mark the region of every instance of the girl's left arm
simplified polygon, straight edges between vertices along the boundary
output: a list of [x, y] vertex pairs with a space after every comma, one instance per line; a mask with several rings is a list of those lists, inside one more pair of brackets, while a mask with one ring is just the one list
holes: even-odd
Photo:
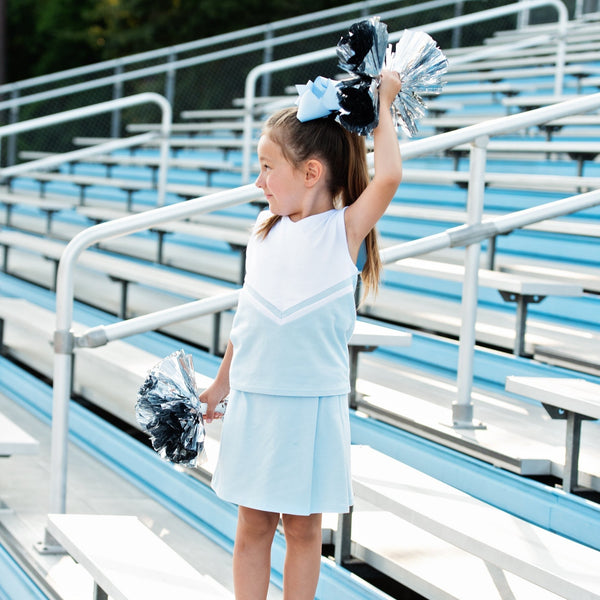
[[382, 71], [379, 89], [379, 123], [373, 132], [374, 138], [374, 177], [359, 198], [347, 208], [345, 216], [348, 241], [351, 250], [358, 252], [358, 248], [368, 233], [376, 224], [387, 208], [393, 197], [402, 178], [402, 162], [398, 140], [391, 112], [391, 105], [401, 88], [400, 78], [397, 73], [390, 71]]

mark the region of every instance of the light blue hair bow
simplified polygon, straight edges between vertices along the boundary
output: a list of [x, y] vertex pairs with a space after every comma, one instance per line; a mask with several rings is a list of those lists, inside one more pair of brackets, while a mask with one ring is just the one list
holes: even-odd
[[328, 116], [331, 112], [336, 112], [340, 110], [340, 104], [338, 96], [338, 82], [321, 76], [318, 76], [313, 83], [311, 79], [304, 85], [296, 85], [299, 97], [296, 103], [298, 107], [297, 118], [302, 122], [308, 121]]

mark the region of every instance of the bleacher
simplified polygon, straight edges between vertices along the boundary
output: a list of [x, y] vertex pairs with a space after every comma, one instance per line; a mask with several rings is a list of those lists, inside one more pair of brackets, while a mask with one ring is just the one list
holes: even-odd
[[[353, 344], [353, 392], [350, 398], [356, 501], [351, 518], [325, 515], [320, 598], [533, 599], [600, 599], [600, 585], [595, 566], [600, 555], [600, 442], [598, 418], [600, 370], [600, 205], [570, 215], [538, 222], [483, 241], [478, 278], [472, 392], [475, 420], [471, 427], [455, 427], [452, 408], [458, 393], [463, 284], [468, 267], [462, 247], [445, 248], [386, 264], [381, 289], [358, 308], [362, 327]], [[157, 206], [158, 140], [140, 146], [66, 162], [55, 169], [20, 174], [0, 183], [0, 455], [15, 454], [0, 463], [0, 543], [17, 562], [10, 579], [26, 600], [32, 586], [49, 597], [145, 597], [152, 591], [164, 598], [164, 589], [139, 577], [141, 547], [150, 543], [190, 585], [216, 597], [231, 597], [230, 559], [236, 514], [207, 488], [219, 444], [219, 424], [207, 426], [207, 462], [195, 469], [172, 469], [148, 449], [134, 419], [135, 392], [146, 371], [161, 357], [180, 347], [192, 353], [200, 389], [214, 377], [227, 341], [232, 310], [178, 321], [96, 348], [76, 348], [72, 381], [69, 498], [65, 515], [47, 516], [51, 435], [54, 323], [58, 263], [69, 241], [92, 225], [145, 214]], [[81, 254], [74, 277], [73, 334], [233, 291], [241, 284], [247, 237], [262, 203], [248, 202], [103, 240]], [[553, 95], [555, 44], [548, 42], [472, 62], [451, 61], [481, 48], [452, 48], [446, 89], [420, 124], [419, 139], [599, 92], [600, 41], [592, 14], [568, 25], [564, 89], [560, 97]], [[597, 111], [554, 119], [537, 127], [491, 138], [487, 147], [483, 222], [600, 188], [600, 117]], [[172, 206], [242, 185], [243, 98], [224, 108], [176, 113], [171, 135], [166, 204]], [[469, 174], [468, 145], [460, 144], [451, 149], [405, 161], [405, 178], [379, 227], [382, 249], [436, 235], [466, 222]], [[485, 42], [485, 48], [547, 32], [548, 24], [499, 32]], [[277, 534], [269, 598], [281, 598], [283, 539]], [[286, 90], [256, 103], [256, 128], [272, 106], [295, 103], [295, 95]], [[124, 526], [130, 531], [131, 551], [121, 547], [118, 569], [106, 556]], [[35, 552], [44, 533], [46, 550], [56, 541], [72, 556], [67, 567], [53, 553]], [[95, 131], [73, 140], [75, 146], [99, 144], [109, 137]], [[22, 162], [56, 154], [47, 147], [21, 151]], [[153, 131], [160, 125], [136, 121], [123, 133]], [[548, 402], [543, 401], [552, 377], [561, 382]], [[177, 597], [187, 597], [186, 581]]]

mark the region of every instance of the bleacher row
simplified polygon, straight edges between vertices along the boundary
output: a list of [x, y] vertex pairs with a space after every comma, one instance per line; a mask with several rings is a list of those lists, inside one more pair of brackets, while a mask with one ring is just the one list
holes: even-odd
[[[550, 418], [537, 398], [504, 391], [505, 373], [560, 378], [565, 393], [554, 401], [558, 419], [567, 413], [577, 452], [576, 471], [567, 488], [596, 500], [600, 491], [598, 419], [600, 372], [600, 207], [567, 217], [539, 223], [484, 244], [476, 335], [478, 350], [490, 364], [475, 374], [478, 417], [488, 425], [484, 431], [458, 432], [447, 426], [456, 373], [452, 364], [459, 332], [463, 251], [455, 248], [387, 265], [381, 292], [358, 309], [364, 324], [385, 326], [392, 342], [359, 343], [356, 410], [372, 419], [417, 434], [479, 460], [517, 473], [562, 480], [566, 475], [564, 422]], [[595, 571], [599, 555], [600, 509], [590, 501], [591, 518], [566, 533], [557, 526], [539, 527], [532, 516], [505, 510], [501, 498], [478, 500], [453, 486], [357, 441], [352, 460], [357, 502], [352, 516], [350, 538], [342, 534], [351, 523], [328, 516], [323, 535], [343, 564], [352, 555], [427, 598], [600, 598], [600, 582]], [[155, 207], [157, 150], [150, 145], [130, 153], [120, 152], [10, 179], [0, 190], [2, 266], [0, 313], [2, 351], [7, 357], [45, 378], [52, 378], [53, 291], [57, 264], [68, 240], [87, 226]], [[77, 302], [124, 319], [235, 289], [243, 278], [244, 251], [250, 227], [261, 205], [248, 205], [161, 226], [154, 230], [107, 241], [85, 252], [77, 266], [75, 295]], [[489, 143], [486, 179], [486, 218], [600, 188], [600, 124], [597, 113], [568, 118]], [[542, 46], [511, 56], [451, 68], [443, 97], [431, 103], [434, 108], [420, 126], [422, 137], [555, 101], [547, 97], [552, 81], [553, 46]], [[419, 238], [464, 222], [467, 174], [463, 146], [447, 154], [406, 162], [404, 180], [380, 227], [382, 247]], [[171, 203], [240, 185], [240, 113], [230, 109], [207, 113], [187, 111], [174, 127], [167, 193]], [[150, 543], [146, 530], [131, 522], [100, 516], [70, 520], [68, 514], [50, 517], [50, 533], [94, 576], [100, 594], [131, 598], [142, 592], [164, 594], [161, 587], [143, 578], [137, 551]], [[146, 372], [160, 355], [124, 340], [96, 349], [77, 349], [72, 391], [134, 429], [133, 397]], [[229, 310], [217, 319], [209, 316], [167, 326], [161, 332], [176, 348], [179, 343], [197, 347], [199, 387], [207, 383], [226, 344], [232, 315]], [[600, 47], [596, 22], [573, 24], [569, 30], [564, 98], [600, 90]], [[131, 546], [123, 547], [116, 572], [104, 549], [126, 527]], [[169, 558], [191, 586], [214, 586], [184, 568], [168, 549], [158, 545], [155, 556]], [[14, 440], [1, 455], [31, 451], [35, 442], [13, 431]], [[583, 379], [590, 388], [577, 388], [577, 403], [569, 402], [569, 381]], [[209, 431], [208, 448], [211, 461], [218, 449], [218, 431]], [[180, 475], [209, 480], [213, 462], [194, 472]], [[27, 298], [21, 279], [46, 289]], [[561, 495], [561, 501], [580, 509], [582, 498]], [[46, 150], [22, 154], [24, 161], [49, 155]], [[417, 350], [425, 343], [436, 343], [437, 353]], [[130, 126], [131, 132], [152, 130], [153, 124]], [[75, 144], [98, 143], [99, 139], [79, 138]], [[517, 33], [501, 32], [489, 44]], [[397, 340], [413, 334], [411, 347]], [[271, 98], [278, 105], [294, 96]], [[257, 117], [269, 111], [268, 101]]]

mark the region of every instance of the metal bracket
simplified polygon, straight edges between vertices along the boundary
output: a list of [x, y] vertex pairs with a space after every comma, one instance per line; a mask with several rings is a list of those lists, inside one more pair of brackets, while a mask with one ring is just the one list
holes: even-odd
[[55, 353], [62, 354], [72, 354], [74, 350], [75, 344], [75, 338], [73, 333], [71, 330], [67, 331], [63, 330], [58, 330], [54, 332], [53, 344]]
[[540, 303], [547, 296], [543, 295], [523, 295], [512, 292], [498, 290], [504, 300], [508, 302], [518, 302], [522, 299], [526, 304], [535, 303]]
[[64, 555], [68, 553], [59, 542], [54, 538], [50, 532], [46, 529], [44, 533], [44, 540], [34, 543], [34, 548], [39, 554], [44, 555]]
[[473, 404], [462, 404], [455, 401], [452, 405], [452, 423], [451, 427], [455, 429], [468, 429], [473, 430], [478, 429], [483, 430], [488, 429], [486, 425], [480, 422], [475, 422], [473, 418]]
[[[562, 420], [566, 420], [568, 417], [569, 411], [562, 408], [545, 403], [541, 402], [543, 406], [549, 415], [553, 419]], [[581, 414], [577, 414], [583, 420], [597, 420], [593, 417], [588, 416]]]

